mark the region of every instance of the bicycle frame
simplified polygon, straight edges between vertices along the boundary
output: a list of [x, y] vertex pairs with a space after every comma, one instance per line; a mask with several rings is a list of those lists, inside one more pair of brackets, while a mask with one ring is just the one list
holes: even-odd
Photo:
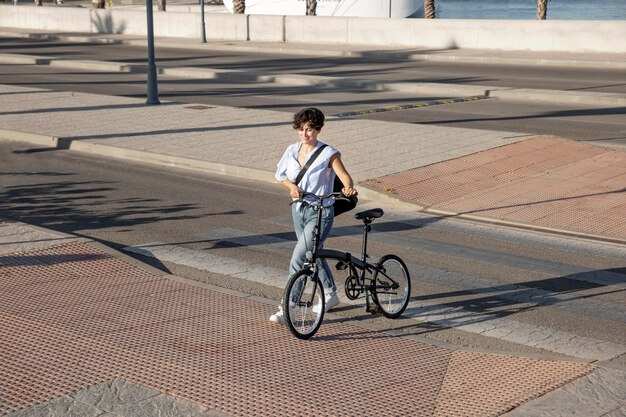
[[[329, 249], [317, 249], [316, 258], [333, 259], [343, 262], [349, 267], [351, 274], [359, 277], [359, 282], [364, 286], [365, 274], [367, 272], [372, 273], [372, 270], [376, 268], [374, 265], [366, 261], [369, 257], [367, 250], [368, 234], [371, 229], [370, 222], [366, 221], [363, 228], [363, 232], [361, 256], [361, 259], [355, 257], [349, 252], [345, 252]], [[357, 273], [357, 268], [361, 272]]]
[[345, 252], [329, 249], [319, 249], [319, 243], [321, 240], [322, 226], [322, 204], [324, 199], [333, 196], [341, 195], [341, 193], [332, 193], [327, 196], [319, 196], [309, 193], [302, 194], [314, 196], [319, 201], [319, 205], [314, 206], [317, 212], [316, 221], [313, 236], [313, 250], [308, 252], [304, 267], [310, 270], [316, 275], [318, 274], [317, 262], [320, 258], [325, 259], [333, 259], [343, 263], [345, 266], [350, 268], [350, 275], [357, 277], [358, 287], [366, 292], [366, 305], [369, 312], [370, 307], [368, 291], [369, 287], [366, 283], [366, 274], [370, 274], [370, 279], [374, 271], [387, 275], [376, 266], [366, 261], [370, 257], [367, 253], [368, 241], [368, 237], [373, 219], [367, 218], [362, 219], [364, 223], [363, 227], [361, 257], [360, 259], [355, 257], [349, 252]]
[[[367, 262], [369, 256], [367, 252], [368, 244], [368, 236], [371, 229], [371, 224], [374, 219], [366, 217], [360, 219], [364, 221], [363, 229], [361, 255], [360, 260], [348, 252], [342, 252], [330, 249], [318, 249], [315, 254], [315, 258], [332, 259], [339, 261], [337, 269], [346, 269], [340, 267], [342, 266], [350, 268], [349, 278], [353, 276], [356, 280], [351, 289], [356, 292], [355, 299], [361, 293], [365, 293], [366, 311], [374, 314], [379, 312], [380, 308], [376, 302], [370, 304], [370, 298], [374, 290], [378, 295], [390, 290], [395, 290], [398, 284], [390, 277], [387, 274], [383, 267]], [[376, 274], [380, 274], [394, 283], [387, 288], [379, 286], [374, 282]], [[348, 280], [346, 280], [346, 294], [348, 294]], [[381, 288], [387, 289], [381, 292]], [[395, 292], [389, 293], [394, 294]]]
[[[371, 230], [371, 225], [372, 219], [365, 218], [363, 227], [361, 255], [360, 260], [348, 252], [342, 252], [330, 249], [317, 249], [315, 258], [334, 259], [340, 262], [337, 267], [339, 270], [342, 264], [350, 269], [350, 276], [356, 277], [358, 291], [365, 292], [366, 311], [373, 313], [378, 311], [377, 306], [370, 304], [370, 287], [374, 284], [371, 282], [373, 275], [373, 270], [379, 270], [377, 266], [366, 261], [369, 257], [367, 251], [368, 235]], [[367, 283], [367, 274], [370, 274], [370, 284]], [[384, 273], [383, 271], [378, 271]]]

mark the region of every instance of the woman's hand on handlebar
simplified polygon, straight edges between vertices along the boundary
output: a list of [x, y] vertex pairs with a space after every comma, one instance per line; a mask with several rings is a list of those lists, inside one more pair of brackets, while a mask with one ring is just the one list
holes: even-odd
[[347, 197], [354, 196], [352, 195], [357, 195], [358, 193], [356, 189], [352, 187], [346, 187], [342, 188], [342, 194]]
[[290, 205], [298, 202], [305, 202], [305, 197], [311, 197], [316, 200], [320, 201], [320, 202], [329, 197], [344, 198], [341, 192], [333, 192], [327, 195], [323, 196], [314, 194], [309, 192], [301, 191], [299, 196], [297, 197], [293, 197], [295, 198], [290, 204]]
[[290, 187], [290, 195], [292, 198], [299, 199], [302, 195], [303, 191], [297, 186], [295, 185], [292, 187]]

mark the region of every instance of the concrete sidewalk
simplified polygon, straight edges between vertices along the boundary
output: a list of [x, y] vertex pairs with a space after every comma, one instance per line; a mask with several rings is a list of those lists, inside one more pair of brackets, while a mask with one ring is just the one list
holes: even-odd
[[[361, 197], [373, 200], [388, 200], [440, 216], [454, 216], [622, 243], [626, 243], [626, 152], [557, 138], [508, 132], [488, 131], [330, 117], [321, 138], [341, 150], [352, 175], [360, 185]], [[271, 111], [173, 103], [151, 106], [138, 99], [33, 89], [0, 85], [0, 138], [27, 141], [39, 146], [73, 150], [143, 162], [272, 182], [276, 163], [287, 145], [295, 141], [288, 114]]]
[[526, 416], [563, 417], [575, 413], [589, 417], [624, 416], [625, 374], [621, 371], [587, 363], [542, 356], [525, 357], [466, 350], [391, 331], [379, 332], [355, 322], [328, 314], [316, 338], [308, 341], [297, 340], [282, 327], [266, 321], [276, 302], [167, 275], [92, 241], [4, 220], [0, 224], [0, 382], [0, 415], [15, 417], [63, 416], [68, 417], [158, 415], [176, 417], [273, 416], [291, 415], [314, 416], [370, 416], [389, 415], [458, 417]]

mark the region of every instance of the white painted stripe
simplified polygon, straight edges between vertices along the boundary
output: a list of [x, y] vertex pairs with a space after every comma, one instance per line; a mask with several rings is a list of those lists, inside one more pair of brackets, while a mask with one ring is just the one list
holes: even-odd
[[[496, 318], [491, 315], [466, 310], [462, 308], [452, 307], [429, 301], [415, 301], [410, 303], [404, 315], [417, 320], [430, 322], [512, 342], [535, 347], [558, 353], [594, 360], [607, 360], [626, 352], [626, 346], [593, 338], [584, 337], [546, 327], [523, 323], [508, 319]], [[286, 282], [285, 271], [274, 268], [266, 267], [205, 252], [162, 243], [155, 242], [139, 246], [123, 248], [126, 251], [140, 254], [164, 261], [192, 267], [197, 269], [231, 276], [282, 288]], [[342, 302], [361, 306], [363, 303], [351, 302], [342, 297]]]
[[230, 276], [277, 287], [284, 287], [287, 279], [287, 268], [281, 269], [266, 267], [239, 260], [216, 255], [203, 251], [189, 249], [178, 246], [166, 244], [158, 242], [154, 242], [138, 246], [132, 247], [125, 247], [124, 251], [135, 253], [165, 261], [201, 270]]

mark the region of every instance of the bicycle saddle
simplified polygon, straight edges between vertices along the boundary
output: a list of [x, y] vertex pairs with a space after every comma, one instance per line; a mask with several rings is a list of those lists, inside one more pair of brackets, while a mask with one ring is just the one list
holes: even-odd
[[384, 215], [384, 211], [380, 208], [375, 208], [373, 209], [372, 209], [357, 213], [353, 216], [358, 220], [367, 219], [371, 220], [382, 217]]

